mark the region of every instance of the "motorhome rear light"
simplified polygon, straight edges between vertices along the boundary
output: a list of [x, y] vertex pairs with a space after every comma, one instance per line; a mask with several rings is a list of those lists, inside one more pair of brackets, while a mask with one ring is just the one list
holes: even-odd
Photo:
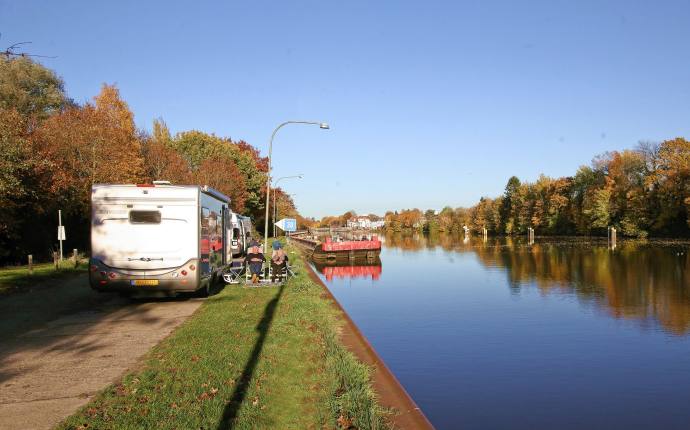
[[106, 280], [105, 280], [98, 281], [100, 282], [98, 283], [102, 285], [107, 284], [108, 281]]
[[186, 276], [188, 272], [186, 270], [182, 270], [181, 273], [183, 276]]
[[109, 278], [114, 279], [116, 276], [116, 274], [112, 272], [111, 272], [109, 273], [108, 274]]
[[107, 275], [108, 274], [104, 271], [100, 271], [100, 275], [103, 277], [106, 277]]
[[90, 268], [90, 270], [94, 272], [98, 270], [98, 266], [94, 265], [91, 265]]
[[195, 265], [193, 264], [192, 263], [189, 267], [190, 270], [194, 271], [195, 269]]

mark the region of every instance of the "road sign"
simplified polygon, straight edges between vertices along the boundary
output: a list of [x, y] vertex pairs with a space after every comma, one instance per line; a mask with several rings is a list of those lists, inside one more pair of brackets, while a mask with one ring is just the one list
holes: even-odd
[[284, 218], [275, 223], [276, 226], [282, 230], [286, 232], [293, 232], [297, 230], [297, 224], [296, 219]]
[[58, 226], [57, 240], [59, 241], [63, 241], [66, 240], [65, 226]]

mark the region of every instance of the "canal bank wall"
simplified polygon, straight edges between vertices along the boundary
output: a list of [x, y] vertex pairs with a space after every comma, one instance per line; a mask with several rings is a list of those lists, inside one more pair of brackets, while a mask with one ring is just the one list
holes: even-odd
[[363, 363], [372, 368], [372, 384], [374, 389], [379, 397], [379, 403], [383, 406], [395, 410], [391, 420], [396, 429], [434, 429], [432, 424], [378, 354], [325, 284], [314, 271], [306, 260], [304, 265], [311, 280], [322, 287], [324, 295], [340, 313], [344, 323], [340, 335], [342, 344], [349, 350]]

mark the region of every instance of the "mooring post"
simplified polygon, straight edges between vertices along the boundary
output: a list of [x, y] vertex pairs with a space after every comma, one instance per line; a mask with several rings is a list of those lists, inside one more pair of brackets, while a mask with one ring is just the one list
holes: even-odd
[[617, 232], [616, 228], [612, 226], [610, 226], [607, 230], [607, 239], [609, 247], [611, 250], [615, 250], [616, 246]]
[[28, 273], [29, 275], [33, 275], [33, 257], [30, 253], [28, 256]]
[[611, 226], [607, 227], [607, 245], [611, 246], [610, 245], [610, 243], [611, 237], [610, 239], [611, 233]]

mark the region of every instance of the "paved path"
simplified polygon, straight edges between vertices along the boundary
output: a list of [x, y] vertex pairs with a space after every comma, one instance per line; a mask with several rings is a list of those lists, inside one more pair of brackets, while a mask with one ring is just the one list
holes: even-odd
[[[56, 287], [41, 289], [0, 300], [0, 372], [0, 429], [49, 429], [87, 403], [95, 394], [135, 365], [140, 357], [189, 317], [204, 301], [198, 299], [134, 302], [114, 296], [94, 293], [89, 288], [84, 275]], [[37, 308], [46, 307], [45, 302], [49, 303], [51, 309], [41, 309], [41, 315], [31, 316], [31, 310], [22, 310], [35, 304]], [[63, 293], [73, 299], [67, 302], [52, 301], [56, 294]], [[30, 327], [30, 320], [38, 320], [38, 326]], [[50, 321], [39, 321], [49, 315]]]

